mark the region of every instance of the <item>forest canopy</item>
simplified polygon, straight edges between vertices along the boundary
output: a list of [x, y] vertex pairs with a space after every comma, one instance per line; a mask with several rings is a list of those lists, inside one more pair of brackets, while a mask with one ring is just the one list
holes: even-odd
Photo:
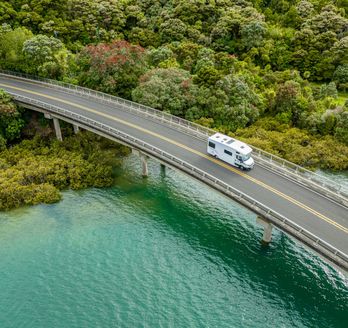
[[[341, 159], [348, 146], [348, 0], [310, 0], [228, 0], [224, 1], [206, 0], [121, 0], [10, 0], [0, 2], [0, 68], [24, 72], [77, 84], [133, 100], [216, 129], [224, 133], [243, 137], [246, 141], [300, 164], [312, 167], [348, 169], [348, 159]], [[4, 120], [0, 128], [0, 139], [14, 139], [21, 124], [20, 117], [11, 117], [11, 128]], [[308, 160], [320, 148], [330, 147], [332, 151], [316, 160]], [[296, 137], [291, 138], [292, 147], [280, 147], [280, 141], [295, 132]]]

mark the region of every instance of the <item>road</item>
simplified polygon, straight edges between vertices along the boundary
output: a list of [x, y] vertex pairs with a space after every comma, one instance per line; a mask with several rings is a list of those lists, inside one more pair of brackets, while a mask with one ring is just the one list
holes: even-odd
[[256, 200], [271, 208], [333, 246], [342, 252], [348, 255], [348, 208], [341, 205], [319, 194], [276, 173], [270, 171], [256, 164], [253, 170], [246, 172], [240, 170], [210, 156], [206, 152], [206, 143], [159, 122], [132, 114], [121, 109], [114, 105], [102, 104], [96, 100], [54, 89], [39, 83], [17, 79], [0, 75], [0, 87], [9, 92], [18, 94], [63, 108], [110, 126], [142, 140], [187, 162], [208, 173], [250, 196]]

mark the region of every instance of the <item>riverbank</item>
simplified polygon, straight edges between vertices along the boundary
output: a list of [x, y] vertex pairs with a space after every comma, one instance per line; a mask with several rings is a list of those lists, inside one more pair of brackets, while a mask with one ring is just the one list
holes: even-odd
[[76, 190], [91, 187], [106, 187], [114, 184], [114, 168], [119, 166], [123, 157], [129, 153], [128, 148], [88, 132], [84, 131], [76, 135], [66, 136], [62, 143], [50, 137], [44, 138], [38, 135], [30, 140], [23, 140], [19, 143], [0, 152], [0, 210], [8, 210], [26, 205], [33, 205], [41, 203], [53, 203], [59, 201], [62, 197], [60, 191], [66, 189]]

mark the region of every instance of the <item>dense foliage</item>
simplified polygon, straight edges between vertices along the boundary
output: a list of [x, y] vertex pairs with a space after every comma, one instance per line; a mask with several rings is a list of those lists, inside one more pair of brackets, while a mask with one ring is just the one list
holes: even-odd
[[58, 201], [61, 197], [59, 191], [66, 188], [79, 189], [89, 187], [103, 187], [113, 185], [113, 167], [119, 164], [121, 156], [128, 153], [128, 149], [90, 133], [84, 132], [72, 137], [67, 137], [62, 143], [56, 140], [44, 139], [38, 136], [31, 140], [26, 140], [10, 148], [0, 152], [0, 210], [6, 210], [25, 205], [32, 205], [40, 203], [50, 203]]
[[[205, 0], [121, 0], [10, 0], [0, 2], [0, 67], [60, 79], [124, 97], [178, 115], [224, 132], [242, 136], [248, 142], [303, 165], [340, 169], [348, 168], [348, 159], [341, 159], [348, 149], [348, 105], [346, 93], [348, 86], [348, 0], [229, 0], [223, 1]], [[286, 139], [293, 146], [281, 148], [279, 139]], [[2, 127], [2, 136], [7, 128]], [[328, 147], [327, 153], [321, 150]]]
[[288, 160], [305, 167], [314, 168], [328, 168], [336, 170], [343, 169], [348, 169], [348, 147], [343, 144], [337, 142], [333, 137], [328, 135], [319, 138], [312, 135], [306, 131], [290, 127], [286, 124], [281, 124], [276, 120], [272, 118], [265, 118], [260, 120], [250, 128], [237, 130], [235, 136], [265, 150], [273, 153]]
[[127, 42], [123, 41], [116, 41], [110, 44], [100, 44], [96, 46], [88, 46], [82, 50], [78, 57], [77, 64], [80, 72], [78, 80], [80, 84], [89, 87], [109, 93], [129, 98], [131, 90], [137, 85], [138, 78], [145, 72], [145, 62], [143, 54], [144, 50], [143, 47], [131, 45]]
[[12, 141], [20, 137], [20, 131], [24, 124], [24, 122], [19, 111], [9, 95], [0, 88], [0, 151], [4, 150], [6, 146], [7, 141]]
[[267, 1], [261, 0], [208, 1], [164, 0], [160, 1], [148, 0], [126, 0], [122, 1], [110, 0], [9, 0], [1, 4], [0, 23], [10, 23], [14, 27], [22, 27], [30, 29], [34, 34], [44, 34], [58, 37], [65, 42], [70, 49], [76, 50], [89, 43], [107, 42], [116, 39], [126, 39], [133, 43], [137, 43], [145, 47], [157, 47], [162, 44], [186, 40], [203, 45], [217, 51], [224, 51], [235, 54], [245, 61], [253, 61], [262, 66], [269, 64], [273, 69], [280, 70], [295, 68], [312, 79], [321, 81], [332, 78], [334, 71], [345, 62], [347, 46], [347, 23], [348, 1], [312, 0]]

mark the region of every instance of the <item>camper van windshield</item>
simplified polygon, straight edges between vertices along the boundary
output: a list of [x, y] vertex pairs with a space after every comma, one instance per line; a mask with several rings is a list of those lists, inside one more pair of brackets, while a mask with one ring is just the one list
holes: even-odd
[[251, 154], [250, 153], [246, 155], [245, 155], [242, 157], [243, 161], [246, 161], [250, 158]]

